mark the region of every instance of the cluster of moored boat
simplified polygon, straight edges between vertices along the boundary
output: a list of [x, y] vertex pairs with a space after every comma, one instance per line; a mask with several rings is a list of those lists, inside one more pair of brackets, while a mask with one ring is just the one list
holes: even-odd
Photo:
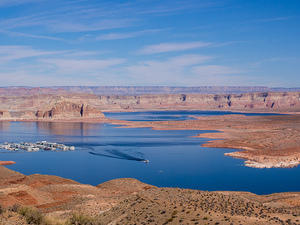
[[73, 146], [67, 146], [63, 144], [54, 143], [45, 141], [39, 141], [35, 143], [26, 142], [18, 143], [11, 143], [5, 142], [4, 144], [0, 144], [0, 149], [3, 149], [13, 151], [24, 150], [30, 152], [34, 152], [42, 150], [49, 151], [54, 151], [58, 150], [67, 151], [71, 151], [75, 150], [75, 147]]

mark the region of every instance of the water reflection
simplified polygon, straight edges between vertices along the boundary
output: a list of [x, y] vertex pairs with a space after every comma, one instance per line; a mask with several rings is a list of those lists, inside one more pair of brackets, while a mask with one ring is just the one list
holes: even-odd
[[50, 122], [36, 122], [36, 126], [38, 131], [42, 131], [47, 133], [48, 134], [57, 135], [78, 136], [88, 136], [95, 132], [93, 131], [95, 130], [99, 130], [103, 124], [81, 123], [83, 122], [77, 123], [70, 123]]
[[0, 122], [0, 130], [3, 131], [9, 131], [10, 127], [10, 122], [4, 121], [2, 122]]

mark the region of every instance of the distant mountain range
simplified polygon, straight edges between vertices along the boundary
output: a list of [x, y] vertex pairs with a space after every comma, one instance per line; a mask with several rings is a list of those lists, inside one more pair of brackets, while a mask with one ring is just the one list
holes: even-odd
[[99, 95], [133, 95], [156, 94], [221, 94], [239, 94], [243, 93], [264, 92], [299, 92], [300, 88], [285, 88], [281, 87], [273, 88], [261, 86], [210, 86], [188, 87], [180, 87], [158, 86], [51, 86], [47, 87], [0, 87], [0, 95], [9, 95], [32, 94], [55, 94], [67, 92], [84, 93], [94, 94]]

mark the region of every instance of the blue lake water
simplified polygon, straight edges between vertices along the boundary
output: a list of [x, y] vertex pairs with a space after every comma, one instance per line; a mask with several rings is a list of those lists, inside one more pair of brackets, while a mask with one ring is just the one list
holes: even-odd
[[[24, 141], [33, 142], [43, 140], [51, 141], [76, 146], [76, 150], [72, 152], [50, 152], [46, 151], [36, 152], [10, 152], [0, 149], [0, 160], [13, 160], [17, 163], [7, 167], [25, 174], [31, 174], [35, 173], [56, 175], [67, 178], [73, 179], [79, 182], [95, 185], [111, 179], [126, 177], [132, 177], [147, 183], [162, 187], [178, 187], [205, 190], [219, 190], [248, 191], [260, 194], [288, 191], [300, 191], [300, 183], [297, 178], [300, 174], [300, 168], [282, 169], [257, 169], [244, 167], [242, 160], [224, 156], [223, 154], [232, 150], [228, 149], [205, 148], [200, 145], [209, 139], [195, 138], [191, 137], [204, 131], [157, 131], [146, 128], [118, 128], [114, 125], [106, 124], [75, 123], [39, 122], [1, 122], [0, 127], [0, 142], [20, 142]], [[196, 112], [177, 111], [169, 113], [163, 112], [150, 112], [138, 113], [124, 113], [123, 118], [121, 113], [107, 113], [106, 116], [113, 118], [132, 120], [162, 120], [175, 118], [179, 119], [186, 118]], [[139, 161], [144, 159], [150, 160], [149, 164]], [[201, 112], [207, 115], [213, 115], [213, 112]]]
[[111, 118], [114, 119], [126, 120], [131, 121], [153, 121], [174, 120], [193, 120], [194, 118], [190, 116], [208, 116], [227, 115], [231, 114], [238, 115], [254, 116], [261, 115], [278, 115], [280, 114], [270, 113], [244, 113], [225, 111], [201, 111], [195, 110], [189, 111], [182, 110], [178, 111], [163, 111], [129, 112], [123, 112], [105, 113], [106, 116]]

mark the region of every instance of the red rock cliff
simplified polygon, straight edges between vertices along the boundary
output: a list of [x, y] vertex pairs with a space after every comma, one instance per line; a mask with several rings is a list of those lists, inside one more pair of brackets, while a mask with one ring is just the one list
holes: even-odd
[[54, 105], [51, 109], [47, 111], [43, 111], [39, 110], [36, 113], [36, 117], [39, 118], [64, 119], [85, 118], [99, 118], [104, 117], [104, 115], [101, 111], [94, 108], [88, 105], [72, 103], [73, 102], [59, 102]]
[[0, 118], [10, 118], [11, 116], [9, 112], [5, 110], [0, 110]]

